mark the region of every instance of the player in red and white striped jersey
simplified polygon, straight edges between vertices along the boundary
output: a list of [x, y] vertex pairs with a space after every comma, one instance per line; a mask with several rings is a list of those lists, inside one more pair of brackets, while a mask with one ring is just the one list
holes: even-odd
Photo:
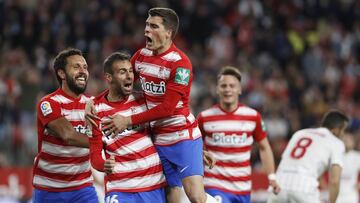
[[146, 48], [141, 49], [131, 58], [136, 78], [140, 80], [142, 89], [145, 95], [146, 103], [149, 110], [141, 113], [130, 116], [117, 116], [108, 121], [102, 122], [109, 133], [116, 132], [120, 132], [129, 126], [143, 123], [150, 122], [151, 131], [155, 137], [155, 144], [163, 164], [165, 176], [170, 187], [170, 192], [168, 196], [168, 201], [174, 203], [179, 201], [180, 188], [183, 184], [186, 193], [191, 201], [204, 203], [212, 198], [206, 196], [203, 185], [202, 139], [195, 117], [190, 113], [189, 104], [189, 98], [193, 75], [191, 62], [185, 54], [174, 45], [173, 40], [178, 30], [179, 20], [177, 14], [173, 10], [166, 8], [153, 8], [148, 11], [149, 16], [146, 21], [145, 31], [146, 43]]
[[90, 98], [82, 94], [86, 88], [88, 76], [87, 64], [80, 50], [74, 49], [68, 49], [59, 53], [55, 59], [54, 64], [55, 73], [61, 87], [54, 92], [42, 98], [37, 107], [38, 143], [38, 154], [35, 158], [33, 176], [33, 185], [35, 189], [33, 195], [33, 203], [48, 202], [78, 202], [87, 203], [98, 202], [96, 193], [92, 183], [92, 179], [89, 159], [88, 140], [86, 135], [84, 111], [85, 105]]
[[216, 158], [216, 165], [211, 169], [205, 169], [205, 176], [204, 181], [206, 192], [215, 197], [222, 200], [223, 203], [250, 202], [251, 182], [251, 170], [250, 159], [252, 144], [256, 141], [259, 145], [261, 160], [267, 173], [269, 174], [270, 185], [274, 187], [274, 191], [278, 192], [279, 188], [274, 177], [274, 162], [271, 148], [267, 139], [263, 121], [260, 114], [255, 110], [245, 105], [239, 103], [239, 96], [241, 93], [241, 75], [238, 69], [227, 66], [220, 70], [217, 83], [217, 93], [219, 97], [219, 104], [212, 107], [201, 112], [198, 117], [199, 126], [203, 135], [205, 149]]
[[[95, 110], [98, 118], [97, 122], [100, 127], [92, 126], [92, 134], [90, 137], [90, 146], [91, 162], [93, 167], [98, 170], [107, 172], [105, 178], [106, 198], [106, 202], [137, 202], [141, 203], [152, 202], [165, 203], [165, 198], [164, 187], [166, 184], [160, 159], [158, 154], [153, 144], [149, 133], [148, 126], [144, 124], [132, 126], [115, 136], [107, 136], [101, 132], [102, 128], [100, 123], [100, 119], [107, 119], [111, 116], [118, 114], [124, 116], [129, 116], [143, 112], [147, 110], [144, 97], [142, 93], [132, 93], [134, 76], [130, 60], [130, 56], [120, 52], [116, 52], [109, 56], [104, 63], [104, 73], [106, 80], [109, 85], [109, 89], [94, 99]], [[103, 147], [105, 152], [106, 160], [102, 159], [102, 153]]]
[[329, 171], [329, 203], [335, 203], [339, 191], [340, 179], [343, 163], [345, 148], [344, 144], [341, 139], [347, 126], [349, 121], [345, 114], [335, 110], [332, 110], [325, 114], [322, 121], [321, 127], [304, 129], [298, 131], [293, 134], [284, 152], [276, 173], [278, 182], [283, 190], [277, 195], [271, 195], [268, 200], [268, 203], [306, 202], [316, 203], [320, 203], [320, 196], [318, 188], [319, 184], [318, 180], [325, 171]]

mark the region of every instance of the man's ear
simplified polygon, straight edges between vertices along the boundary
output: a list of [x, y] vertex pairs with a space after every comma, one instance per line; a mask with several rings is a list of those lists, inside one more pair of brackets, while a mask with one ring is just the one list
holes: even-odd
[[58, 69], [57, 71], [57, 75], [63, 80], [65, 80], [66, 76], [65, 71], [61, 69]]
[[112, 75], [108, 73], [107, 74], [106, 72], [104, 76], [107, 82], [110, 83], [112, 82]]

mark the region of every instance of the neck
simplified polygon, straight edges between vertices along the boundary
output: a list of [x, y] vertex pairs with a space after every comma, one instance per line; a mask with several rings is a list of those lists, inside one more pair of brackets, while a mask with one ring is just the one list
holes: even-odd
[[81, 94], [77, 94], [75, 93], [71, 90], [70, 89], [66, 84], [63, 84], [61, 88], [66, 94], [74, 98], [78, 98], [82, 95]]
[[228, 112], [232, 112], [233, 111], [238, 107], [238, 103], [233, 103], [229, 104], [225, 103], [220, 103], [221, 108]]
[[158, 49], [153, 51], [154, 56], [155, 55], [159, 55], [165, 52], [171, 47], [172, 43], [172, 41], [170, 40], [166, 42], [166, 44], [165, 42], [163, 46]]
[[109, 92], [107, 96], [107, 100], [110, 102], [118, 102], [124, 100], [125, 96], [121, 94], [118, 93], [115, 89], [111, 88], [110, 87]]

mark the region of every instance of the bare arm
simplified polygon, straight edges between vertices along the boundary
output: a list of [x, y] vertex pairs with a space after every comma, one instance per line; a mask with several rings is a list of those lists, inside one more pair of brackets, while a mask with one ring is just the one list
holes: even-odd
[[90, 147], [89, 146], [89, 142], [88, 137], [84, 134], [76, 132], [70, 122], [63, 117], [61, 117], [48, 123], [47, 126], [50, 130], [54, 132], [56, 136], [60, 138], [68, 144], [74, 146], [86, 148]]
[[340, 165], [335, 164], [331, 166], [329, 173], [329, 203], [335, 203], [339, 192], [340, 180], [341, 173], [342, 169]]
[[[272, 150], [269, 143], [267, 138], [263, 138], [259, 143], [259, 148], [260, 158], [265, 170], [268, 175], [276, 173], [275, 172], [275, 166], [274, 159], [273, 155]], [[269, 176], [269, 183], [273, 188], [273, 192], [276, 194], [280, 192], [280, 188], [275, 179], [276, 178], [270, 178]]]

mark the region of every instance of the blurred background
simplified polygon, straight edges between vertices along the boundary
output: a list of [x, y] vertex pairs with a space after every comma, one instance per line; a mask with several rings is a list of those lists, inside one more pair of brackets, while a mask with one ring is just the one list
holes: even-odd
[[[119, 50], [131, 53], [144, 46], [144, 28], [148, 9], [157, 6], [169, 7], [175, 10], [180, 18], [180, 29], [175, 41], [176, 45], [190, 57], [194, 71], [194, 80], [191, 95], [191, 105], [194, 115], [217, 102], [215, 92], [216, 74], [223, 65], [232, 65], [238, 67], [243, 73], [241, 102], [262, 112], [277, 163], [279, 162], [281, 153], [292, 133], [299, 129], [317, 125], [324, 112], [331, 108], [339, 108], [351, 117], [349, 132], [359, 141], [360, 127], [360, 1], [352, 0], [167, 0], [140, 1], [136, 0], [0, 0], [0, 173], [0, 202], [25, 202], [31, 197], [31, 166], [37, 151], [36, 115], [35, 106], [39, 98], [55, 90], [58, 86], [52, 68], [53, 57], [60, 51], [68, 47], [76, 47], [84, 52], [89, 66], [90, 76], [87, 93], [95, 95], [105, 88], [102, 76], [102, 61], [111, 53]], [[266, 184], [254, 180], [253, 200], [257, 201], [266, 198]], [[255, 146], [252, 161], [255, 176], [263, 176]]]

